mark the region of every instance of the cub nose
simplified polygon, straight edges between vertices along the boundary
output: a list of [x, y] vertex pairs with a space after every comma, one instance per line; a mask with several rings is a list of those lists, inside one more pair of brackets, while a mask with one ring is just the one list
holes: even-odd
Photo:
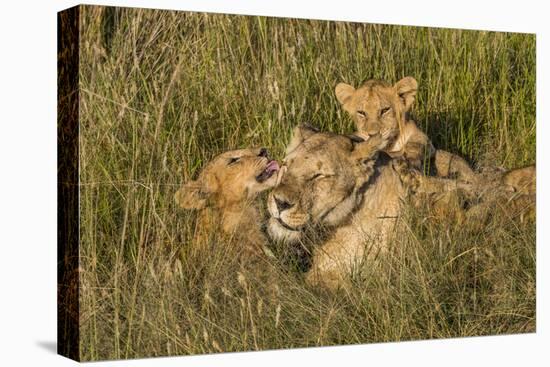
[[266, 148], [262, 147], [259, 152], [258, 156], [263, 157], [268, 157], [268, 150]]
[[292, 204], [285, 200], [280, 198], [277, 198], [275, 195], [274, 198], [277, 208], [279, 212], [280, 213], [294, 206]]

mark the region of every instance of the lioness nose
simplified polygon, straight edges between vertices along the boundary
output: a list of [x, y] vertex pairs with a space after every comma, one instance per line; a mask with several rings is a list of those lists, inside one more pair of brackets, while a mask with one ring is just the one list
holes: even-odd
[[371, 137], [379, 134], [379, 128], [375, 128], [377, 127], [373, 128], [367, 130], [367, 134]]
[[278, 210], [280, 212], [282, 212], [292, 207], [294, 205], [285, 200], [280, 198], [274, 197], [275, 202]]
[[267, 157], [268, 155], [268, 150], [266, 148], [262, 147], [259, 152], [258, 156], [263, 157]]
[[368, 126], [367, 127], [367, 134], [370, 136], [374, 136], [380, 133], [380, 125], [377, 123], [373, 123]]

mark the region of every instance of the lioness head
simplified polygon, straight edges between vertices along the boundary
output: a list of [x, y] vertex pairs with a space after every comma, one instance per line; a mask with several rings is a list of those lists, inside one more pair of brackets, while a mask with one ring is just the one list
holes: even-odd
[[272, 238], [289, 242], [298, 240], [307, 226], [320, 224], [330, 226], [336, 226], [345, 220], [361, 202], [363, 190], [373, 173], [376, 154], [380, 148], [382, 138], [376, 137], [365, 141], [361, 138], [328, 133], [323, 133], [306, 126], [296, 127], [290, 143], [287, 148], [279, 184], [271, 193], [268, 199], [268, 209], [271, 216], [268, 229]]
[[203, 168], [197, 180], [193, 180], [186, 183], [175, 193], [175, 201], [184, 209], [201, 209], [207, 206], [224, 207], [256, 197], [258, 193], [272, 187], [276, 184], [279, 166], [277, 161], [269, 159], [267, 150], [263, 148], [258, 149], [246, 149], [230, 151], [218, 155]]
[[415, 79], [411, 77], [405, 77], [392, 86], [383, 81], [377, 80], [369, 80], [362, 86], [356, 89], [352, 86], [344, 83], [339, 83], [335, 89], [335, 93], [338, 100], [345, 110], [352, 118], [355, 122], [358, 134], [365, 138], [379, 134], [389, 143], [396, 138], [399, 133], [403, 128], [406, 116], [415, 98], [417, 90], [417, 83]]

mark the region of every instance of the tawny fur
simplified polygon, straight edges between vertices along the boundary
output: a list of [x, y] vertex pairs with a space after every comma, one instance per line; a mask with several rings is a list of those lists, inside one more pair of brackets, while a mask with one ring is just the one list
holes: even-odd
[[217, 156], [204, 167], [197, 180], [187, 182], [175, 193], [175, 200], [183, 209], [191, 209], [199, 211], [194, 242], [195, 247], [203, 245], [211, 234], [222, 234], [229, 243], [239, 246], [236, 251], [244, 262], [257, 260], [265, 255], [267, 247], [267, 240], [260, 227], [259, 220], [260, 214], [256, 200], [259, 193], [275, 186], [277, 179], [278, 164], [271, 163], [276, 169], [272, 168], [271, 176], [259, 183], [258, 178], [268, 167], [271, 161], [267, 157], [265, 149], [242, 149], [223, 153]]
[[[535, 195], [535, 166], [491, 174], [476, 173], [464, 159], [454, 154], [434, 148], [428, 137], [407, 116], [416, 96], [418, 84], [413, 77], [405, 77], [392, 86], [384, 81], [370, 79], [357, 89], [350, 85], [343, 83], [337, 85], [335, 91], [338, 100], [356, 124], [357, 133], [366, 138], [379, 134], [383, 136], [388, 143], [384, 150], [397, 161], [401, 178], [415, 201], [424, 204], [428, 199], [433, 209], [433, 215], [445, 218], [451, 215], [460, 218], [469, 217], [480, 219], [479, 215], [472, 213], [487, 212], [480, 207], [492, 207], [500, 203], [515, 209], [517, 201], [528, 202], [525, 196], [518, 200], [520, 194]], [[463, 213], [461, 196], [469, 201], [483, 203], [467, 213]], [[429, 170], [423, 166], [423, 162], [429, 162], [435, 169], [435, 176], [425, 175]], [[403, 169], [403, 161], [399, 164], [399, 159], [404, 160], [407, 169]], [[505, 193], [515, 192], [514, 198]]]
[[408, 118], [408, 113], [415, 99], [418, 86], [417, 81], [411, 77], [405, 77], [392, 86], [382, 80], [369, 80], [356, 90], [353, 86], [340, 82], [335, 89], [336, 97], [346, 111], [355, 122], [357, 133], [366, 138], [380, 133], [388, 143], [384, 150], [393, 158], [403, 157], [414, 167], [423, 172], [428, 171], [423, 166], [423, 162], [431, 159], [438, 177], [456, 177], [465, 182], [472, 182], [476, 181], [476, 175], [464, 159], [454, 154], [441, 150], [436, 150], [427, 135], [418, 128], [415, 122]]
[[290, 242], [304, 241], [304, 232], [308, 227], [321, 226], [330, 228], [327, 239], [316, 246], [313, 252], [312, 266], [306, 276], [308, 283], [334, 289], [342, 286], [349, 275], [365, 258], [371, 258], [388, 249], [389, 239], [396, 233], [402, 209], [402, 199], [406, 193], [399, 176], [387, 159], [383, 164], [381, 159], [376, 159], [377, 153], [384, 144], [379, 135], [361, 143], [342, 135], [317, 132], [306, 127], [296, 128], [287, 150], [280, 183], [271, 193], [268, 200], [268, 208], [271, 216], [268, 229], [273, 239]]
[[469, 209], [467, 213], [467, 217], [471, 223], [476, 223], [481, 226], [492, 215], [504, 215], [510, 218], [517, 219], [521, 222], [534, 219], [536, 211], [536, 165], [531, 165], [526, 167], [503, 171], [495, 169], [490, 169], [479, 174], [480, 177], [478, 186], [474, 191], [480, 199], [480, 203]]
[[[502, 196], [487, 200], [465, 212], [462, 209], [458, 195], [461, 190], [472, 192], [470, 184], [455, 180], [443, 180], [438, 178], [423, 176], [404, 159], [376, 159], [376, 152], [385, 145], [380, 133], [361, 143], [342, 135], [319, 132], [307, 127], [296, 128], [288, 146], [280, 177], [280, 183], [271, 193], [268, 199], [268, 208], [270, 215], [268, 230], [273, 239], [293, 243], [306, 241], [307, 228], [324, 227], [328, 229], [328, 234], [324, 241], [317, 243], [313, 251], [312, 266], [306, 275], [306, 281], [312, 285], [336, 289], [346, 284], [346, 280], [355, 269], [359, 269], [363, 260], [369, 260], [387, 251], [393, 237], [401, 235], [404, 204], [413, 192], [415, 199], [425, 197], [440, 213], [440, 217], [455, 218], [459, 221], [479, 222], [488, 218], [486, 211], [504, 204]], [[520, 172], [512, 171], [502, 174], [495, 182], [505, 181], [512, 185], [520, 192], [520, 184], [531, 183], [534, 178], [534, 169], [527, 168]], [[521, 198], [506, 198], [514, 201], [506, 206], [511, 209], [532, 204], [528, 197], [522, 194]], [[497, 182], [499, 188], [505, 187]]]
[[[424, 176], [417, 170], [411, 167], [405, 159], [394, 159], [393, 164], [409, 194], [413, 207], [430, 207], [432, 216], [438, 219], [453, 219], [460, 223], [467, 221], [471, 224], [478, 225], [483, 223], [498, 210], [509, 217], [518, 217], [521, 223], [527, 218], [534, 218], [536, 198], [536, 169], [534, 165], [510, 170], [489, 169], [479, 174], [475, 184], [466, 183], [460, 180], [447, 179], [443, 180], [435, 177]], [[464, 209], [465, 205], [469, 209]]]

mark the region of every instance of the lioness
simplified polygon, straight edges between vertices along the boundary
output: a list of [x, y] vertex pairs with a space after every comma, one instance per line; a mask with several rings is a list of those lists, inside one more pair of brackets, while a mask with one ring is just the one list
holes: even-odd
[[203, 237], [220, 229], [223, 235], [231, 237], [235, 243], [242, 245], [241, 251], [245, 259], [263, 256], [265, 252], [269, 253], [266, 247], [267, 240], [258, 223], [259, 213], [255, 200], [259, 193], [275, 186], [279, 169], [278, 161], [269, 159], [266, 148], [247, 149], [228, 151], [217, 156], [204, 167], [200, 173], [198, 179], [187, 182], [176, 192], [175, 199], [179, 206], [185, 209], [200, 210], [197, 226], [198, 230], [195, 235], [195, 240], [198, 244], [203, 241]]
[[454, 176], [466, 182], [475, 182], [477, 177], [465, 160], [458, 156], [442, 150], [436, 150], [425, 133], [420, 130], [412, 120], [408, 119], [407, 115], [416, 97], [418, 86], [417, 81], [411, 77], [405, 77], [392, 86], [382, 80], [369, 80], [357, 89], [347, 83], [339, 83], [335, 89], [337, 99], [356, 124], [357, 134], [367, 139], [372, 136], [380, 133], [388, 143], [384, 150], [393, 158], [403, 157], [417, 169], [424, 171], [422, 164], [426, 158], [433, 158], [436, 175], [440, 177], [449, 177]]
[[[329, 288], [338, 288], [344, 279], [365, 256], [373, 256], [386, 250], [389, 236], [394, 230], [401, 212], [401, 200], [405, 192], [399, 176], [392, 166], [390, 159], [376, 158], [378, 152], [385, 144], [380, 134], [365, 141], [361, 138], [320, 132], [307, 126], [301, 126], [294, 129], [293, 136], [287, 148], [279, 185], [269, 194], [268, 207], [270, 215], [268, 230], [272, 238], [288, 242], [301, 241], [307, 227], [320, 225], [330, 227], [331, 231], [325, 242], [314, 250], [311, 268], [306, 276], [308, 283], [323, 285]], [[366, 247], [371, 251], [365, 252]]]

